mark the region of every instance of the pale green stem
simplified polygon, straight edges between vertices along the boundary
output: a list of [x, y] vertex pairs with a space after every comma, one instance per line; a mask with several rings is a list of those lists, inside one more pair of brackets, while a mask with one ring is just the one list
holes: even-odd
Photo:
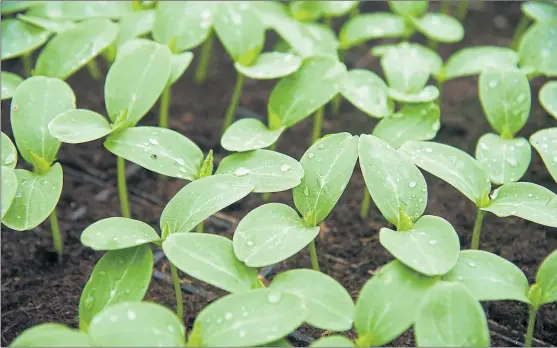
[[199, 59], [197, 68], [195, 76], [195, 82], [199, 84], [204, 83], [206, 79], [208, 71], [208, 68], [210, 60], [212, 47], [213, 35], [211, 32], [203, 44], [201, 50], [201, 54]]
[[183, 321], [184, 314], [183, 303], [182, 293], [180, 283], [180, 281], [176, 267], [169, 260], [169, 264], [171, 269], [172, 279], [174, 287], [176, 298], [176, 313], [178, 317], [181, 322]]
[[351, 18], [355, 17], [355, 16], [359, 15], [360, 11], [359, 6], [359, 2], [350, 10], [350, 14], [349, 14]]
[[166, 87], [164, 89], [161, 96], [159, 108], [159, 127], [164, 128], [168, 128], [168, 118], [169, 108], [171, 97], [171, 85], [169, 82]]
[[530, 305], [529, 308], [529, 317], [526, 336], [525, 341], [525, 347], [528, 348], [532, 346], [534, 329], [535, 327], [536, 316], [538, 308]]
[[53, 241], [53, 245], [58, 255], [60, 259], [63, 253], [63, 243], [57, 217], [56, 209], [54, 209], [50, 215], [50, 225]]
[[365, 186], [363, 196], [360, 208], [360, 217], [362, 220], [366, 219], [368, 215], [371, 198], [370, 194], [366, 187]]
[[479, 249], [482, 223], [485, 213], [485, 211], [484, 211], [479, 208], [478, 207], [477, 214], [477, 215], [473, 231], [471, 246], [472, 247], [470, 248], [475, 250]]
[[102, 77], [102, 73], [97, 64], [95, 59], [93, 57], [87, 64], [87, 68], [91, 76], [94, 80], [100, 80]]
[[32, 60], [31, 53], [27, 53], [22, 56], [22, 61], [24, 73], [26, 77], [31, 77], [32, 69]]
[[457, 4], [456, 12], [456, 16], [459, 20], [463, 21], [466, 17], [468, 13], [469, 4], [469, 0], [465, 1], [459, 1]]
[[315, 143], [321, 136], [322, 134], [322, 130], [324, 118], [324, 106], [322, 106], [315, 112], [314, 116], [314, 120], [312, 134], [312, 139], [311, 144]]
[[317, 271], [320, 271], [320, 268], [317, 255], [315, 243], [315, 240], [312, 240], [308, 246], [310, 255], [311, 264], [313, 269]]
[[330, 16], [326, 16], [325, 18], [324, 16], [324, 22], [329, 28], [333, 29], [332, 26], [332, 18]]
[[125, 159], [117, 155], [117, 176], [119, 196], [122, 216], [126, 218], [131, 218], [130, 208], [129, 205], [127, 187], [126, 182], [125, 163]]
[[203, 221], [197, 225], [196, 232], [201, 233], [205, 232], [204, 231], [204, 221]]
[[245, 80], [245, 76], [238, 72], [237, 74], [237, 78], [235, 86], [231, 100], [226, 112], [225, 119], [223, 126], [222, 133], [224, 133], [229, 126], [233, 123], [235, 116], [236, 111], [242, 92]]
[[517, 26], [515, 33], [511, 42], [509, 46], [510, 46], [511, 49], [516, 50], [518, 49], [520, 41], [524, 33], [528, 27], [530, 25], [531, 21], [528, 17], [523, 14]]

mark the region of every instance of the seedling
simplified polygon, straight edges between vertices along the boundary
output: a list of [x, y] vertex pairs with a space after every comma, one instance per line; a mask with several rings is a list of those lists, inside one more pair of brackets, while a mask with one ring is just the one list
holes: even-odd
[[550, 115], [557, 119], [557, 81], [550, 81], [546, 83], [542, 87], [539, 92], [539, 99], [540, 103], [546, 111]]
[[1, 14], [4, 16], [27, 10], [28, 9], [34, 6], [40, 5], [45, 2], [43, 1], [5, 1], [1, 3]]
[[[466, 18], [468, 11], [468, 9], [469, 1], [459, 0], [461, 1], [456, 1], [456, 6], [455, 13], [455, 17], [461, 21], [462, 21]], [[443, 0], [440, 4], [440, 8], [439, 12], [447, 14], [449, 14], [449, 9], [451, 4], [455, 2], [454, 2], [447, 0]]]
[[18, 75], [13, 73], [1, 71], [1, 100], [6, 100], [12, 98], [16, 90], [19, 85], [24, 80]]
[[44, 44], [48, 39], [51, 33], [43, 29], [14, 18], [2, 19], [1, 30], [2, 28], [2, 52], [0, 55], [1, 61], [17, 57], [22, 57], [24, 72], [27, 76], [30, 76], [32, 68], [31, 55], [34, 50]]
[[553, 2], [537, 1], [528, 1], [521, 4], [522, 16], [516, 28], [514, 36], [510, 44], [510, 48], [517, 49], [526, 31], [532, 22], [536, 23], [543, 22], [549, 22], [557, 20], [557, 7]]
[[526, 32], [521, 40], [518, 52], [519, 56], [519, 65], [528, 75], [530, 79], [540, 75], [549, 77], [553, 76], [557, 76], [557, 62], [554, 58], [557, 53], [557, 21], [545, 21], [538, 22], [530, 27]]
[[0, 159], [2, 179], [1, 186], [1, 190], [2, 194], [1, 199], [1, 217], [2, 219], [14, 200], [17, 191], [18, 183], [18, 179], [16, 175], [15, 168], [17, 164], [17, 151], [15, 146], [7, 135], [2, 132], [0, 145], [1, 147]]
[[549, 172], [557, 183], [557, 128], [554, 127], [541, 130], [533, 134], [530, 138], [530, 142], [532, 145], [538, 152], [542, 158]]

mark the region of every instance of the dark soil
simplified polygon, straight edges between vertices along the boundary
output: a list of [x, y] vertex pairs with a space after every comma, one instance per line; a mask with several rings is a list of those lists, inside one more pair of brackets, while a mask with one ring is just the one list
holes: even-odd
[[[103, 254], [81, 246], [79, 238], [84, 228], [94, 222], [120, 213], [116, 187], [116, 159], [98, 141], [82, 145], [63, 145], [58, 158], [64, 167], [65, 183], [58, 210], [61, 228], [65, 237], [65, 253], [62, 263], [58, 263], [52, 247], [48, 223], [44, 223], [33, 231], [17, 232], [2, 227], [1, 345], [7, 345], [26, 328], [45, 322], [56, 322], [78, 327], [77, 313], [80, 294], [96, 262]], [[387, 224], [374, 206], [365, 222], [359, 219], [359, 206], [365, 185], [358, 167], [345, 193], [322, 227], [317, 246], [322, 270], [342, 283], [356, 299], [361, 288], [379, 267], [393, 258], [379, 243], [377, 231]], [[174, 87], [169, 126], [187, 136], [204, 150], [215, 149], [217, 162], [227, 154], [219, 146], [221, 122], [235, 82], [234, 68], [221, 47], [216, 44], [213, 54], [207, 83], [200, 86], [193, 83], [194, 64]], [[545, 256], [557, 248], [557, 230], [515, 218], [501, 219], [489, 214], [485, 218], [481, 247], [517, 264], [532, 282], [538, 266]], [[478, 101], [476, 77], [446, 82], [442, 99], [442, 126], [435, 141], [446, 143], [472, 153], [480, 136], [491, 131]], [[519, 4], [512, 2], [501, 3], [485, 2], [485, 11], [471, 10], [465, 24], [466, 38], [461, 44], [440, 46], [443, 59], [462, 47], [482, 45], [507, 46], [519, 18]], [[184, 181], [163, 177], [129, 164], [128, 176], [133, 216], [158, 227], [158, 219], [164, 205], [184, 185]], [[430, 194], [427, 213], [440, 216], [451, 222], [460, 236], [463, 249], [468, 248], [475, 217], [475, 206], [461, 194], [446, 183], [426, 174]], [[492, 346], [517, 346], [522, 341], [527, 322], [527, 307], [515, 301], [487, 302], [485, 307], [492, 331]], [[339, 116], [327, 113], [324, 128], [327, 133], [346, 131], [353, 134], [370, 133], [377, 122], [344, 102]], [[208, 232], [232, 237], [234, 223], [263, 203], [260, 194], [252, 195], [225, 210], [207, 223]], [[81, 71], [68, 80], [76, 93], [78, 106], [104, 113], [103, 86], [102, 81], [93, 81], [85, 71]], [[249, 116], [251, 112], [265, 116], [269, 93], [275, 82], [248, 81], [241, 100], [241, 116]], [[311, 123], [308, 119], [287, 132], [279, 141], [278, 150], [299, 159], [308, 147]], [[535, 329], [536, 345], [557, 345], [557, 304], [540, 308]], [[206, 295], [184, 294], [186, 322], [190, 328], [198, 311], [222, 293], [216, 289], [185, 277], [185, 282], [205, 289]], [[554, 121], [537, 104], [537, 95], [543, 79], [532, 81], [533, 92], [531, 117], [520, 135], [528, 138], [536, 130], [554, 125]], [[533, 149], [531, 165], [523, 180], [540, 184], [556, 193], [557, 187]], [[173, 286], [163, 280], [153, 279], [146, 299], [174, 308]], [[357, 58], [350, 66], [380, 71], [378, 60], [366, 54], [367, 48], [351, 51]], [[303, 251], [279, 265], [268, 279], [278, 271], [311, 266], [307, 252]], [[2, 101], [2, 129], [12, 138], [9, 121], [9, 102]], [[398, 346], [414, 346], [413, 334], [409, 331], [391, 344]], [[273, 193], [272, 201], [292, 204], [291, 192]], [[304, 327], [297, 331], [308, 337], [317, 338], [324, 334], [321, 330]], [[156, 123], [156, 108], [141, 122], [152, 125]], [[11, 70], [20, 72], [19, 61], [5, 63]], [[365, 7], [386, 8], [385, 3], [366, 3]]]

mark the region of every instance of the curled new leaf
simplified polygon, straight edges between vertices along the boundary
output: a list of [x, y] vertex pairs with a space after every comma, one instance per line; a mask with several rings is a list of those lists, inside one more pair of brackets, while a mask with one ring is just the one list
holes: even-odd
[[127, 218], [119, 217], [111, 217], [96, 222], [86, 228], [81, 235], [81, 243], [96, 250], [115, 250], [128, 248], [152, 242], [157, 242], [160, 240], [159, 236], [153, 228], [144, 222]]
[[284, 130], [284, 126], [274, 130], [269, 129], [260, 121], [256, 119], [246, 118], [237, 121], [227, 128], [221, 140], [221, 146], [228, 151], [233, 151], [242, 152], [265, 148], [270, 146], [275, 143]]

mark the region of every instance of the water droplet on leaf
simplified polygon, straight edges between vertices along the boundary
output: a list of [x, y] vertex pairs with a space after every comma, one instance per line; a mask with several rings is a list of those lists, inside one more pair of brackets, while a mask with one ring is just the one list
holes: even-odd
[[414, 181], [410, 181], [412, 182], [409, 182], [408, 186], [411, 188], [412, 188], [416, 187], [417, 183]]
[[251, 173], [251, 170], [249, 168], [241, 167], [239, 168], [238, 168], [234, 171], [234, 175], [241, 177], [247, 175]]
[[288, 172], [291, 168], [291, 166], [287, 164], [282, 164], [280, 168], [281, 172]]

